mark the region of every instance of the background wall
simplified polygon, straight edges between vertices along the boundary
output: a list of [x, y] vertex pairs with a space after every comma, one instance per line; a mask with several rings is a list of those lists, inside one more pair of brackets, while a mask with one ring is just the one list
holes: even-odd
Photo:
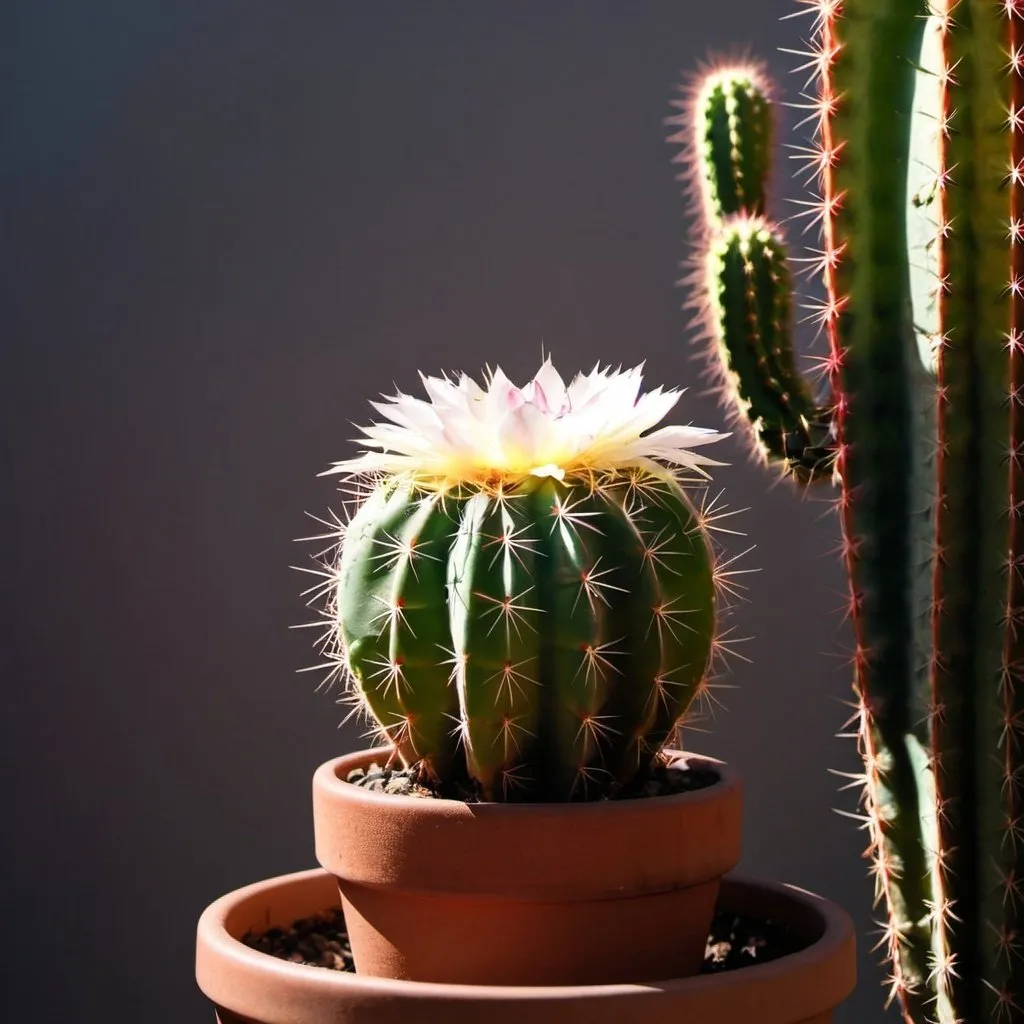
[[[4, 6], [0, 21], [3, 128], [0, 153], [0, 283], [4, 329], [0, 435], [4, 449], [3, 711], [0, 919], [10, 945], [0, 1018], [34, 1007], [33, 1019], [177, 1024], [210, 1016], [192, 981], [193, 923], [208, 900], [251, 880], [313, 864], [308, 784], [316, 764], [359, 743], [330, 696], [315, 693], [307, 634], [287, 627], [304, 619], [296, 544], [335, 496], [318, 471], [351, 450], [352, 421], [366, 421], [369, 397], [393, 387], [415, 388], [417, 368], [474, 370], [496, 360], [521, 381], [537, 366], [542, 341], [566, 370], [646, 358], [650, 383], [693, 384], [678, 417], [717, 426], [721, 415], [699, 384], [677, 279], [692, 236], [661, 124], [679, 77], [712, 50], [748, 43], [771, 64], [791, 100], [799, 83], [776, 48], [798, 42], [791, 0], [728, 0], [335, 2], [247, 0], [34, 0]], [[689, 741], [740, 766], [747, 778], [745, 870], [796, 882], [850, 907], [862, 935], [862, 981], [841, 1022], [883, 1020], [860, 833], [831, 809], [854, 805], [827, 770], [855, 768], [853, 744], [833, 738], [846, 716], [842, 575], [832, 556], [837, 528], [825, 504], [801, 501], [728, 442], [731, 467], [716, 474], [755, 545], [747, 604], [735, 622], [751, 664], [737, 662], [713, 730]], [[782, 158], [778, 195], [800, 195]]]

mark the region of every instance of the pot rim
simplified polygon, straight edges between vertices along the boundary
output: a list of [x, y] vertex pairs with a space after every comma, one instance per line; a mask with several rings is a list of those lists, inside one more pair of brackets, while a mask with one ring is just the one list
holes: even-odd
[[[326, 905], [337, 905], [335, 882], [329, 872], [316, 868], [253, 883], [220, 897], [202, 912], [197, 931], [197, 977], [201, 988], [216, 1004], [228, 988], [235, 994], [241, 989], [251, 1002], [246, 1007], [220, 1003], [244, 1015], [256, 1011], [257, 990], [271, 983], [301, 983], [304, 1003], [316, 1004], [325, 1014], [333, 1007], [334, 1014], [345, 1000], [392, 1002], [397, 999], [422, 1003], [473, 1004], [486, 1013], [489, 1006], [511, 1003], [528, 1012], [530, 1004], [652, 996], [661, 998], [666, 1006], [685, 997], [701, 1001], [726, 998], [731, 1005], [752, 1005], [764, 988], [786, 979], [786, 994], [805, 985], [815, 991], [799, 1000], [801, 1017], [781, 1016], [778, 1021], [802, 1020], [837, 1006], [853, 989], [856, 979], [853, 922], [841, 908], [817, 895], [788, 884], [743, 877], [726, 877], [721, 891], [725, 903], [752, 897], [787, 901], [796, 915], [818, 921], [822, 934], [806, 948], [767, 963], [719, 973], [647, 983], [531, 987], [440, 984], [370, 977], [289, 962], [252, 949], [227, 932], [227, 918], [246, 903], [293, 886], [323, 886]], [[777, 1018], [762, 1006], [761, 1018], [770, 1022]], [[238, 980], [254, 981], [262, 977], [264, 984], [237, 984]], [[225, 970], [236, 984], [221, 980]]]
[[508, 803], [497, 801], [470, 802], [440, 797], [429, 798], [377, 792], [349, 782], [340, 775], [359, 767], [371, 756], [392, 757], [396, 753], [392, 747], [375, 747], [338, 756], [323, 763], [314, 771], [313, 786], [326, 794], [343, 795], [345, 800], [368, 808], [382, 806], [416, 811], [420, 815], [453, 816], [463, 807], [465, 815], [501, 817], [508, 819], [554, 817], [571, 822], [603, 814], [612, 814], [627, 808], [634, 813], [647, 806], [651, 812], [680, 804], [695, 805], [721, 800], [742, 788], [741, 778], [737, 770], [725, 762], [697, 752], [666, 748], [662, 751], [676, 760], [683, 758], [701, 763], [714, 769], [720, 775], [717, 782], [699, 789], [651, 798], [570, 802], [534, 802]]
[[[314, 840], [317, 862], [347, 884], [406, 891], [485, 896], [500, 893], [531, 901], [578, 902], [660, 892], [712, 882], [734, 868], [740, 859], [742, 840], [742, 787], [738, 773], [716, 760], [691, 752], [669, 752], [715, 768], [721, 781], [700, 789], [660, 797], [573, 803], [477, 803], [387, 794], [342, 781], [350, 770], [384, 758], [392, 751], [386, 747], [350, 753], [323, 763], [312, 776]], [[466, 870], [472, 864], [491, 866], [488, 870]]]

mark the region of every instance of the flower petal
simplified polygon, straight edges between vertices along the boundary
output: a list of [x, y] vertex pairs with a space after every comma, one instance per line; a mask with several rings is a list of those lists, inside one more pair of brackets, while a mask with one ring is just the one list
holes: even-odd
[[482, 387], [466, 374], [421, 377], [426, 399], [400, 393], [371, 404], [382, 420], [362, 429], [362, 454], [334, 465], [328, 472], [365, 473], [411, 473], [451, 480], [474, 479], [482, 472], [562, 477], [580, 469], [673, 466], [703, 471], [700, 467], [720, 464], [694, 449], [729, 435], [694, 426], [669, 426], [653, 429], [677, 404], [683, 391], [657, 389], [641, 393], [643, 365], [624, 370], [597, 365], [587, 374], [577, 373], [568, 386], [548, 357], [529, 383], [520, 390], [497, 366]]
[[563, 379], [553, 365], [549, 357], [543, 364], [533, 380], [535, 387], [543, 394], [547, 411], [556, 416], [561, 416], [567, 409], [567, 391]]

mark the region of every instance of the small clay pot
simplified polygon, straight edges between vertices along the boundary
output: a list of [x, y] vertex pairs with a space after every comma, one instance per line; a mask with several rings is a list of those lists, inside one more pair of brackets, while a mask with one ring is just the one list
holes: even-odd
[[[364, 751], [327, 762], [316, 771], [312, 786], [317, 861], [337, 878], [357, 971], [363, 975], [428, 982], [476, 985], [584, 985], [615, 982], [639, 982], [698, 973], [723, 874], [735, 867], [740, 855], [742, 797], [738, 777], [723, 763], [688, 753], [670, 752], [673, 759], [718, 772], [719, 780], [706, 788], [668, 796], [568, 804], [471, 803], [374, 792], [345, 781], [352, 770], [388, 760], [389, 750]], [[614, 936], [615, 956], [608, 957], [609, 936]]]
[[[720, 906], [735, 913], [771, 920], [796, 935], [804, 949], [764, 964], [709, 975], [637, 985], [625, 984], [565, 987], [480, 987], [388, 980], [288, 962], [251, 949], [239, 940], [248, 932], [259, 933], [338, 906], [336, 882], [327, 872], [313, 870], [260, 882], [222, 897], [204, 911], [198, 927], [197, 978], [201, 990], [216, 1004], [220, 1024], [518, 1024], [564, 1024], [569, 1020], [594, 1024], [753, 1024], [830, 1024], [834, 1008], [852, 992], [856, 980], [853, 929], [849, 917], [835, 905], [803, 891], [774, 883], [729, 879], [722, 884]], [[623, 951], [622, 937], [605, 934], [602, 960], [607, 964]], [[669, 929], [660, 936], [665, 948], [675, 949], [675, 934]]]

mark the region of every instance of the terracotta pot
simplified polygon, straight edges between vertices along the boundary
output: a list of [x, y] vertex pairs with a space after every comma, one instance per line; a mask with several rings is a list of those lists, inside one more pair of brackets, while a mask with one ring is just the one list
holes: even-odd
[[[220, 898], [203, 913], [198, 928], [197, 977], [200, 988], [216, 1004], [221, 1024], [521, 1024], [564, 1024], [568, 1021], [585, 1021], [589, 1024], [752, 1024], [830, 1024], [833, 1010], [852, 990], [855, 983], [855, 951], [852, 924], [847, 915], [831, 903], [803, 891], [778, 884], [728, 878], [722, 885], [721, 907], [768, 918], [790, 929], [808, 944], [802, 951], [762, 965], [717, 974], [649, 983], [566, 987], [478, 987], [391, 980], [344, 973], [287, 962], [253, 950], [238, 941], [248, 930], [259, 932], [337, 906], [337, 885], [327, 872], [313, 870], [260, 882]], [[621, 951], [621, 940], [605, 935], [605, 960]], [[670, 930], [662, 934], [663, 945], [673, 948], [676, 936]]]
[[[742, 799], [738, 777], [723, 763], [691, 754], [672, 753], [694, 765], [715, 768], [721, 780], [701, 790], [666, 797], [573, 804], [478, 804], [377, 793], [344, 781], [352, 769], [387, 759], [389, 751], [375, 750], [340, 757], [319, 767], [312, 782], [317, 861], [337, 878], [358, 973], [425, 982], [482, 985], [568, 985], [643, 981], [695, 974], [700, 968], [721, 879], [739, 860]], [[608, 957], [609, 936], [615, 936], [614, 956]]]

